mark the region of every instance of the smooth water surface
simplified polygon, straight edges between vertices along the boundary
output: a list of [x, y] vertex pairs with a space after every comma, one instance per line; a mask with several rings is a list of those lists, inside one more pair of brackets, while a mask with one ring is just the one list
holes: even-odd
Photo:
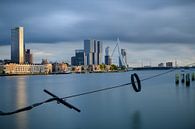
[[[55, 102], [48, 103], [28, 111], [8, 116], [0, 116], [0, 129], [110, 129], [187, 129], [195, 129], [195, 82], [191, 82], [191, 86], [187, 87], [181, 84], [178, 86], [175, 85], [175, 71], [153, 79], [142, 82], [142, 91], [138, 93], [134, 91], [131, 85], [124, 87], [82, 96], [67, 99], [67, 101], [81, 109], [81, 113], [79, 113]], [[160, 70], [154, 71], [133, 71], [122, 73], [102, 73], [80, 74], [54, 75], [20, 76], [12, 76], [0, 77], [0, 110], [5, 111], [10, 111], [27, 106], [47, 99], [51, 97], [43, 91], [44, 88], [61, 97], [68, 96], [74, 94], [117, 85], [130, 82], [130, 74], [136, 72], [140, 77], [141, 79], [166, 71]], [[187, 71], [192, 72], [193, 70]]]

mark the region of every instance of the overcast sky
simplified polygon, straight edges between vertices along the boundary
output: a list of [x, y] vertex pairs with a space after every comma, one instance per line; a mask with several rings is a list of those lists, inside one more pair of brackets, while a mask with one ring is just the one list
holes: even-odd
[[[137, 64], [142, 60], [146, 60], [145, 63], [149, 60], [158, 60], [159, 62], [177, 59], [184, 64], [187, 62], [195, 62], [194, 57], [195, 53], [193, 48], [195, 48], [195, 0], [28, 0], [0, 0], [0, 59], [5, 58], [10, 58], [10, 29], [19, 26], [24, 26], [25, 30], [25, 41], [27, 47], [32, 47], [35, 61], [40, 61], [40, 59], [46, 55], [53, 60], [58, 60], [62, 59], [69, 60], [71, 55], [74, 54], [74, 48], [82, 48], [84, 39], [97, 39], [105, 41], [105, 45], [114, 46], [117, 37], [119, 37], [121, 42], [121, 47], [125, 47], [128, 52], [128, 63]], [[135, 55], [131, 52], [140, 52]], [[55, 45], [55, 51], [51, 48]], [[42, 47], [41, 51], [36, 49]], [[163, 54], [163, 59], [159, 60], [160, 58]], [[173, 52], [177, 50], [177, 54]], [[61, 52], [62, 55], [57, 55]], [[65, 49], [67, 48], [73, 48], [71, 49]]]

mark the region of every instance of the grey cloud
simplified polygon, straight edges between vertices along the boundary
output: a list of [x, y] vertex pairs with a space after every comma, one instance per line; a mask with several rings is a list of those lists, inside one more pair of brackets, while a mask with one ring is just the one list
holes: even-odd
[[140, 1], [134, 0], [84, 0], [80, 1], [74, 0], [60, 0], [56, 1], [52, 0], [35, 0], [31, 1], [23, 0], [19, 1], [9, 0], [4, 1], [0, 1], [0, 30], [4, 33], [0, 33], [0, 44], [9, 44], [10, 36], [10, 29], [20, 25], [25, 27], [25, 38], [26, 42], [45, 42], [50, 43], [62, 41], [73, 41], [82, 40], [86, 38], [94, 38], [104, 40], [112, 40], [119, 36], [121, 40], [128, 42], [155, 43], [167, 43], [171, 42], [182, 43], [195, 43], [195, 29], [194, 20], [195, 22], [194, 10], [195, 4], [194, 0], [147, 0], [149, 1], [141, 0]]

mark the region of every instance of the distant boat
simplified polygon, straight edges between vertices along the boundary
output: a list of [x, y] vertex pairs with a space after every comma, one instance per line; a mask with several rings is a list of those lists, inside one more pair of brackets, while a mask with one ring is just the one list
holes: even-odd
[[68, 71], [63, 72], [66, 74], [71, 74], [72, 72], [68, 70]]

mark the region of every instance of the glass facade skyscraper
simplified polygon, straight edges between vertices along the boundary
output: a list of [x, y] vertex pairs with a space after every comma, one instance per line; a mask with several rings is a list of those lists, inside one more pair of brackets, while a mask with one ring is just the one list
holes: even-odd
[[84, 50], [75, 50], [75, 56], [71, 57], [71, 65], [75, 66], [84, 65], [85, 57], [85, 55]]
[[93, 65], [93, 64], [95, 65], [102, 64], [102, 55], [103, 43], [101, 41], [93, 40], [84, 40], [84, 49], [86, 58], [85, 63], [85, 65]]
[[111, 57], [109, 53], [110, 49], [111, 48], [107, 47], [105, 49], [105, 64], [107, 65], [111, 65], [112, 64]]
[[24, 28], [22, 27], [16, 27], [18, 28], [11, 29], [11, 61], [14, 63], [20, 64], [24, 64], [25, 56], [24, 57], [25, 53], [24, 55], [25, 50], [24, 43]]
[[29, 64], [33, 64], [33, 59], [32, 55], [30, 51], [30, 49], [26, 49], [25, 52], [25, 63]]
[[119, 56], [119, 67], [126, 66], [127, 66], [127, 54], [125, 49], [121, 49], [121, 56]]

